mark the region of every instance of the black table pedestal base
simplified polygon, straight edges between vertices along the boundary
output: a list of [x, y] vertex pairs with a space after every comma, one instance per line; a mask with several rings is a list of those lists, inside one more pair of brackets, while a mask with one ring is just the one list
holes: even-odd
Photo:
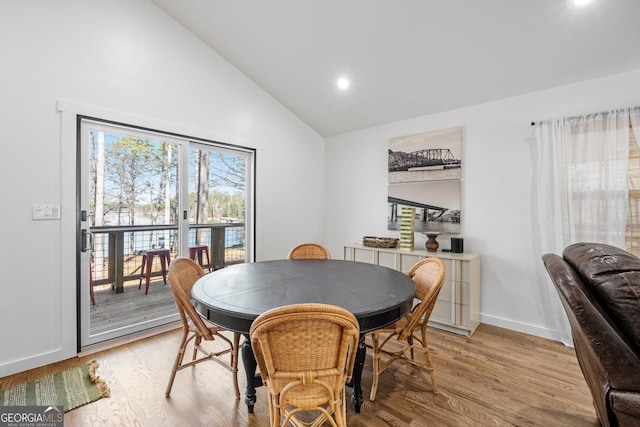
[[364, 400], [361, 385], [361, 380], [366, 354], [366, 347], [363, 334], [360, 338], [357, 349], [353, 373], [351, 381], [346, 385], [352, 388], [352, 394], [351, 401], [354, 407], [356, 413], [360, 413], [361, 406]]
[[251, 347], [250, 339], [248, 335], [244, 335], [245, 339], [241, 346], [241, 354], [246, 375], [247, 381], [247, 386], [245, 394], [245, 402], [248, 408], [248, 413], [253, 413], [256, 400], [256, 387], [262, 386], [262, 380], [260, 375], [256, 373], [257, 363]]

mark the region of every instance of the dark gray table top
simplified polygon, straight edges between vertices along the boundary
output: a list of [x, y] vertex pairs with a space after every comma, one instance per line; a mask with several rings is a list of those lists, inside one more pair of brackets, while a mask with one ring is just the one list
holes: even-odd
[[340, 306], [352, 312], [360, 324], [361, 334], [394, 323], [411, 309], [415, 292], [414, 282], [407, 275], [392, 269], [372, 264], [351, 261], [331, 260], [277, 260], [242, 264], [214, 271], [199, 279], [193, 286], [192, 293], [196, 308], [201, 315], [216, 324], [233, 331], [247, 334], [251, 324], [258, 315], [270, 309], [290, 304], [303, 303], [322, 303]]

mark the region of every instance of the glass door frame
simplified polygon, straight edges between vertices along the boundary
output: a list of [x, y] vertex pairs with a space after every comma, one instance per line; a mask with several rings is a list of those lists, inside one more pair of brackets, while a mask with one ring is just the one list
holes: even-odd
[[[80, 175], [79, 184], [79, 220], [80, 224], [78, 249], [80, 269], [79, 304], [79, 349], [84, 350], [93, 346], [158, 327], [177, 322], [179, 318], [177, 312], [171, 315], [152, 319], [143, 322], [116, 328], [103, 332], [92, 334], [90, 330], [91, 301], [90, 290], [90, 260], [92, 249], [86, 250], [92, 246], [92, 238], [91, 233], [82, 233], [81, 229], [89, 231], [89, 221], [82, 212], [89, 212], [89, 190], [88, 186], [89, 168], [89, 133], [92, 129], [112, 133], [135, 134], [135, 136], [171, 143], [178, 147], [178, 166], [179, 180], [187, 179], [188, 171], [184, 171], [184, 156], [188, 154], [189, 142], [166, 134], [146, 131], [133, 126], [123, 125], [106, 121], [78, 116], [79, 137], [78, 142]], [[177, 214], [178, 236], [186, 235], [188, 228], [188, 220]], [[182, 197], [183, 185], [180, 180], [180, 185], [177, 189], [178, 205], [182, 206], [182, 200], [188, 198]], [[179, 247], [178, 252], [179, 257], [185, 253]]]
[[132, 134], [152, 140], [157, 140], [174, 144], [178, 147], [178, 183], [177, 193], [178, 199], [176, 216], [178, 228], [178, 243], [177, 252], [178, 256], [187, 256], [189, 248], [189, 189], [190, 149], [203, 149], [246, 156], [245, 225], [245, 262], [252, 262], [255, 258], [255, 149], [226, 144], [197, 138], [193, 138], [178, 134], [152, 130], [122, 123], [87, 116], [77, 115], [77, 151], [78, 173], [77, 184], [78, 226], [77, 230], [78, 294], [78, 352], [128, 336], [179, 321], [178, 313], [93, 335], [90, 331], [90, 251], [82, 252], [83, 248], [91, 244], [90, 233], [83, 238], [80, 230], [89, 228], [88, 221], [83, 221], [82, 210], [89, 211], [89, 193], [88, 189], [89, 165], [89, 129], [97, 129], [114, 133]]

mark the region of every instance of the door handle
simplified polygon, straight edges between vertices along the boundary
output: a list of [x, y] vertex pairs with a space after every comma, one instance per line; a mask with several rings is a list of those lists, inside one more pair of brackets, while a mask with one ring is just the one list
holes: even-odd
[[86, 252], [88, 251], [93, 252], [94, 247], [94, 243], [93, 234], [85, 229], [81, 229], [82, 239], [82, 246], [81, 250], [82, 252]]

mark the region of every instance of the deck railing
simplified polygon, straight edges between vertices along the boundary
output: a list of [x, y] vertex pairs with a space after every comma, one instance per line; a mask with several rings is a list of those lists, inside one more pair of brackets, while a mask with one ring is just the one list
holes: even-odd
[[[89, 230], [93, 236], [93, 247], [91, 271], [93, 286], [111, 284], [117, 293], [123, 292], [125, 282], [139, 280], [143, 251], [151, 249], [168, 248], [172, 259], [176, 256], [179, 245], [177, 225], [146, 225], [142, 226], [107, 226], [93, 227]], [[245, 259], [245, 230], [244, 223], [220, 223], [216, 224], [189, 225], [189, 246], [205, 246], [209, 247], [210, 265], [205, 265], [215, 271], [232, 264], [243, 263]], [[160, 264], [156, 260], [153, 267], [152, 276], [161, 274]]]

